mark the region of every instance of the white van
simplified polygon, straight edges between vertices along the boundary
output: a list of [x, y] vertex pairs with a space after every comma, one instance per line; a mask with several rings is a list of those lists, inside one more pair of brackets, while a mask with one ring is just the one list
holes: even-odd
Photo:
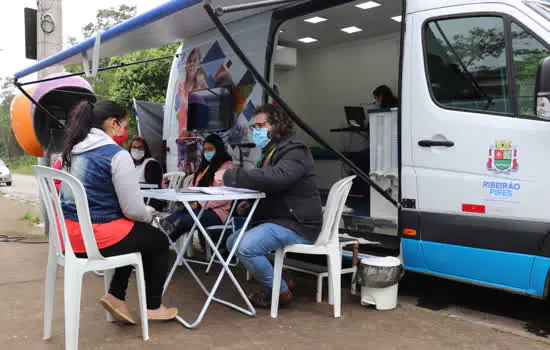
[[[251, 0], [174, 0], [110, 29], [88, 40], [15, 74], [16, 81], [52, 64], [76, 63], [91, 56], [96, 65], [99, 58], [184, 40], [173, 62], [165, 105], [164, 134], [168, 172], [176, 169], [183, 160], [188, 126], [205, 122], [198, 119], [189, 124], [189, 101], [210, 99], [219, 116], [230, 105], [235, 126], [223, 135], [232, 143], [249, 143], [248, 126], [257, 106], [271, 101], [254, 75], [254, 68], [280, 89], [280, 96], [313, 131], [299, 134], [310, 144], [317, 163], [320, 186], [325, 189], [351, 169], [341, 166], [340, 154], [322, 151], [310, 136], [316, 134], [337, 150], [350, 156], [376, 186], [369, 192], [358, 186], [350, 200], [344, 222], [348, 233], [382, 244], [362, 245], [364, 255], [388, 254], [401, 255], [409, 270], [546, 298], [550, 285], [550, 189], [546, 175], [550, 170], [545, 153], [550, 147], [550, 60], [540, 61], [550, 55], [550, 1], [496, 0], [362, 0], [262, 1], [253, 6], [245, 6]], [[250, 61], [246, 66], [237, 56], [205, 10], [203, 4], [216, 9], [234, 41]], [[383, 84], [399, 96], [397, 109], [374, 109], [372, 91]], [[363, 123], [361, 113], [346, 117], [346, 110], [358, 112], [363, 107], [368, 127], [351, 129], [353, 120]], [[243, 166], [251, 166], [259, 150], [244, 149]], [[218, 127], [225, 123], [208, 120]], [[232, 148], [236, 159], [240, 152]]]
[[[363, 254], [399, 254], [399, 241], [406, 269], [543, 297], [548, 293], [550, 261], [550, 186], [545, 175], [550, 172], [543, 150], [550, 147], [550, 123], [538, 116], [535, 107], [535, 87], [539, 62], [550, 54], [550, 2], [433, 0], [381, 1], [313, 1], [282, 7], [241, 19], [228, 25], [228, 29], [254, 66], [280, 89], [280, 94], [298, 116], [338, 150], [370, 157], [370, 176], [385, 188], [391, 188], [388, 175], [394, 170], [397, 188], [392, 194], [401, 205], [399, 210], [374, 191], [357, 195], [351, 200], [361, 204], [346, 216], [348, 234], [382, 242], [385, 247], [362, 245]], [[242, 142], [248, 142], [247, 126], [255, 107], [268, 101], [262, 89], [215, 28], [188, 38], [174, 61], [167, 95], [164, 135], [168, 145], [168, 170], [174, 170], [178, 163], [177, 145], [181, 87], [186, 84], [187, 72], [193, 72], [192, 62], [201, 61], [200, 73], [192, 78], [208, 82], [202, 89], [229, 84], [233, 86], [237, 132]], [[339, 160], [315, 151], [318, 144], [305, 134], [300, 134], [310, 143], [316, 156], [320, 185], [326, 189], [345, 172]], [[392, 134], [375, 130], [375, 120], [391, 119], [392, 114], [397, 117], [395, 134], [400, 152], [393, 152], [397, 169], [376, 167], [377, 158], [391, 156], [391, 142], [376, 142]], [[346, 132], [345, 106], [363, 106], [371, 120], [369, 143], [360, 130]], [[397, 111], [371, 111], [372, 92], [378, 85], [387, 85], [401, 98]], [[378, 144], [387, 145], [382, 155], [375, 153]], [[366, 219], [353, 212], [365, 213]], [[229, 81], [216, 83], [220, 77]]]

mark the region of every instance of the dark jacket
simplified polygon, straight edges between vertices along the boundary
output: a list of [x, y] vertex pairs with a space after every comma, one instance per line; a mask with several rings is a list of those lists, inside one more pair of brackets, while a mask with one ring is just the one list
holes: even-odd
[[266, 222], [275, 223], [292, 230], [312, 242], [316, 240], [320, 232], [322, 221], [322, 209], [320, 195], [317, 187], [314, 160], [308, 147], [293, 135], [279, 142], [274, 153], [265, 167], [252, 169], [235, 168], [227, 170], [224, 175], [224, 184], [228, 186], [252, 189], [266, 193], [266, 198], [261, 200], [254, 215], [254, 226]]

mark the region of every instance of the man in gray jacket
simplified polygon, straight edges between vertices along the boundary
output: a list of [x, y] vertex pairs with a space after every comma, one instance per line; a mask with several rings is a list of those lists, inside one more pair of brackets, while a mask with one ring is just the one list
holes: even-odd
[[[255, 213], [252, 228], [244, 234], [236, 253], [239, 259], [254, 278], [263, 284], [265, 288], [263, 292], [250, 295], [249, 298], [254, 306], [268, 308], [271, 300], [271, 290], [273, 282], [273, 267], [267, 257], [270, 252], [291, 244], [311, 244], [317, 239], [322, 223], [322, 213], [321, 200], [316, 181], [314, 161], [307, 145], [296, 138], [293, 129], [293, 123], [280, 107], [272, 105], [264, 105], [256, 110], [254, 122], [251, 126], [254, 143], [262, 149], [262, 155], [253, 169], [234, 168], [219, 172], [215, 175], [227, 186], [252, 189], [266, 193], [267, 197], [261, 201]], [[292, 295], [286, 283], [282, 281], [280, 293], [280, 306], [291, 303]], [[249, 202], [241, 202], [237, 210], [239, 215], [244, 215], [250, 208]], [[228, 249], [232, 249], [237, 237], [234, 233], [227, 241]]]

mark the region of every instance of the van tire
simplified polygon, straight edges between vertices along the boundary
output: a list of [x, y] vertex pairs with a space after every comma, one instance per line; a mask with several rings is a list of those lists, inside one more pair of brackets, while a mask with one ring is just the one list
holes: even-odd
[[7, 186], [11, 186], [12, 184], [11, 180], [10, 182], [7, 182], [6, 184]]

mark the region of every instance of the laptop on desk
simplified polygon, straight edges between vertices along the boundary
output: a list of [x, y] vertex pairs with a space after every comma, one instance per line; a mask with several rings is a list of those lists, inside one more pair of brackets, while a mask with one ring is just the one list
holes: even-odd
[[364, 125], [365, 120], [366, 120], [364, 108], [359, 106], [344, 106], [346, 117], [348, 123], [348, 127], [353, 128], [358, 128], [362, 129], [365, 128]]

